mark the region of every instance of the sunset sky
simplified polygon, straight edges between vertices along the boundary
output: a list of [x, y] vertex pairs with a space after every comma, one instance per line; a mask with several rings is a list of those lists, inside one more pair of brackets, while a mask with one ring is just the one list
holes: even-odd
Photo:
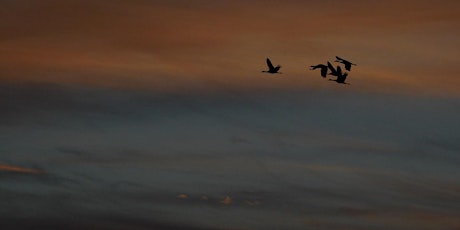
[[[460, 73], [457, 57], [460, 51], [460, 0], [381, 1], [365, 0], [263, 0], [167, 0], [98, 1], [72, 0], [2, 0], [0, 8], [0, 224], [11, 229], [179, 229], [184, 230], [235, 229], [460, 229]], [[335, 60], [336, 55], [358, 64], [350, 70], [346, 86], [321, 78], [319, 71], [309, 71], [310, 66]], [[268, 56], [275, 65], [280, 64], [282, 74], [267, 74], [265, 60]]]
[[[460, 21], [458, 1], [333, 1], [179, 1], [33, 1], [23, 0], [19, 1], [3, 1], [1, 9], [0, 66], [2, 82], [47, 82], [122, 88], [139, 88], [160, 91], [177, 92], [203, 90], [218, 91], [220, 86], [235, 89], [306, 89], [319, 87], [324, 82], [314, 78], [318, 75], [307, 71], [307, 66], [333, 60], [337, 54], [358, 63], [359, 67], [349, 77], [356, 91], [413, 91], [420, 93], [458, 94], [459, 76], [456, 57], [460, 46]], [[264, 68], [266, 56], [283, 66], [283, 80], [266, 77], [263, 81], [258, 73]]]

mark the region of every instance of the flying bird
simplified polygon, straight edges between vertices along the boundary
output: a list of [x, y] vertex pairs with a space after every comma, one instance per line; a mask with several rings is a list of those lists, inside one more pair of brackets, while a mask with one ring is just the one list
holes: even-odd
[[[341, 70], [340, 66], [337, 66], [337, 69], [333, 71], [331, 70], [334, 73], [330, 73], [330, 75], [337, 76], [337, 79], [333, 80], [334, 79], [328, 79], [331, 81], [337, 81], [335, 82], [343, 84], [347, 84], [349, 83], [345, 83], [345, 81], [348, 75], [348, 73], [342, 73], [342, 68]], [[329, 67], [329, 68], [333, 68], [331, 64]]]
[[314, 70], [318, 68], [322, 69], [321, 70], [321, 75], [324, 79], [325, 78], [327, 74], [328, 66], [323, 64], [320, 64], [316, 65], [312, 65], [310, 69], [310, 70]]
[[335, 62], [339, 62], [345, 65], [345, 69], [349, 71], [351, 71], [351, 66], [354, 65], [356, 66], [357, 65], [351, 62], [341, 58], [337, 56], [336, 55], [336, 59]]
[[277, 73], [281, 73], [279, 72], [278, 72], [281, 67], [280, 65], [277, 65], [275, 68], [268, 57], [266, 60], [267, 65], [269, 69], [267, 71], [263, 71], [261, 72], [273, 73], [271, 74]]

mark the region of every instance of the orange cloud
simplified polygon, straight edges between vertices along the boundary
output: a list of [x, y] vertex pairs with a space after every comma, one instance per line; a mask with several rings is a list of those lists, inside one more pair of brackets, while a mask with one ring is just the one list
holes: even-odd
[[180, 199], [186, 199], [190, 197], [186, 194], [180, 194], [176, 197]]
[[18, 173], [35, 174], [42, 174], [46, 173], [42, 170], [29, 168], [28, 168], [16, 166], [1, 164], [0, 165], [0, 172], [2, 171]]
[[225, 205], [229, 205], [233, 202], [231, 197], [229, 196], [227, 196], [222, 200], [219, 202]]

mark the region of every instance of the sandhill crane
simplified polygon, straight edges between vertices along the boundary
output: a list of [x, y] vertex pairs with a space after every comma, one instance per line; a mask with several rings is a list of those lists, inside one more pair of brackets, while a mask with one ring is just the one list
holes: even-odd
[[316, 65], [312, 65], [310, 69], [310, 70], [314, 70], [318, 68], [322, 69], [321, 70], [321, 75], [324, 79], [325, 78], [327, 74], [328, 66], [323, 64], [320, 64]]
[[271, 74], [277, 73], [281, 73], [279, 72], [278, 72], [281, 67], [280, 65], [277, 65], [275, 68], [268, 57], [266, 60], [266, 62], [269, 69], [267, 70], [269, 71], [263, 71], [261, 72], [273, 73]]
[[339, 62], [343, 64], [344, 64], [346, 70], [350, 71], [351, 70], [351, 66], [354, 65], [356, 66], [356, 64], [350, 62], [337, 56], [336, 57], [337, 61], [336, 59], [335, 62]]
[[[330, 73], [330, 75], [337, 76], [337, 79], [333, 80], [334, 79], [328, 79], [331, 81], [337, 81], [335, 82], [343, 84], [347, 84], [349, 83], [345, 83], [345, 81], [348, 75], [348, 73], [342, 73], [340, 66], [337, 66], [337, 69], [333, 71], [332, 70], [330, 71], [334, 73]], [[329, 68], [333, 68], [331, 64], [329, 67]]]

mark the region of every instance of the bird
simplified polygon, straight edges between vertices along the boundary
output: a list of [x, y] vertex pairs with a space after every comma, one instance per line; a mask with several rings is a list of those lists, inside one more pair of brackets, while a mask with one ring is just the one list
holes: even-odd
[[321, 70], [321, 75], [324, 79], [325, 78], [327, 74], [328, 66], [323, 64], [320, 64], [316, 65], [312, 65], [310, 69], [310, 70], [314, 70], [318, 68], [322, 69]]
[[263, 71], [261, 72], [265, 72], [273, 74], [277, 73], [281, 73], [282, 72], [278, 72], [281, 67], [280, 65], [277, 65], [275, 68], [268, 57], [266, 60], [267, 65], [269, 69], [267, 71]]
[[357, 65], [351, 62], [341, 58], [337, 56], [336, 55], [336, 59], [335, 62], [339, 62], [345, 65], [345, 69], [349, 71], [351, 71], [351, 66], [354, 65], [356, 66]]
[[[336, 81], [338, 83], [344, 84], [348, 84], [350, 83], [345, 83], [345, 81], [348, 75], [348, 73], [342, 73], [342, 71], [340, 67], [341, 66], [337, 66], [337, 67], [336, 71], [335, 68], [332, 74], [331, 72], [330, 75], [337, 76], [337, 79], [333, 80], [334, 79], [328, 79], [331, 81]], [[329, 67], [329, 68], [333, 68], [331, 64]]]

